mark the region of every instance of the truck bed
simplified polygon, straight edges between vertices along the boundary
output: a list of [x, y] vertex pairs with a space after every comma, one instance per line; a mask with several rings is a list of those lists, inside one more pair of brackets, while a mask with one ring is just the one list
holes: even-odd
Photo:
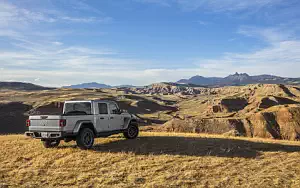
[[63, 116], [61, 115], [40, 115], [36, 116], [31, 116], [29, 117], [30, 123], [29, 131], [51, 131], [49, 132], [56, 131], [62, 131], [62, 127], [59, 126], [59, 123], [60, 119], [63, 119]]
[[[72, 116], [68, 115], [39, 115], [37, 116], [30, 116], [29, 119], [31, 124], [29, 127], [29, 131], [33, 131], [32, 132], [36, 131], [40, 132], [44, 131], [46, 132], [50, 132], [54, 131], [54, 132], [58, 131], [72, 133], [75, 128], [77, 122], [80, 121], [89, 121], [93, 122], [95, 116], [91, 115], [76, 115]], [[62, 127], [59, 126], [59, 121], [63, 119], [66, 120], [66, 126]]]

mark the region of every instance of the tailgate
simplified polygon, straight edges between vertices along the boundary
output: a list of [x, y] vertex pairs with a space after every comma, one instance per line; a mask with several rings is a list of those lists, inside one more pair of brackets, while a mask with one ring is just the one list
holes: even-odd
[[59, 122], [61, 118], [62, 120], [62, 116], [46, 115], [43, 115], [39, 116], [30, 116], [29, 118], [30, 122], [29, 131], [50, 131], [48, 132], [55, 131], [60, 131], [63, 129], [59, 126]]

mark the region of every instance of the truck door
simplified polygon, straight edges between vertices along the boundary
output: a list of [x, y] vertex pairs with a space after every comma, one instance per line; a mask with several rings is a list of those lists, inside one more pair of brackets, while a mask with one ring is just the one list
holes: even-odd
[[113, 102], [109, 103], [110, 120], [109, 125], [109, 129], [112, 130], [121, 130], [123, 126], [124, 122], [124, 117], [119, 113], [119, 109], [117, 105]]
[[107, 103], [98, 103], [98, 114], [95, 116], [96, 120], [96, 128], [97, 132], [100, 132], [109, 131], [109, 123], [110, 119], [109, 118], [108, 107]]

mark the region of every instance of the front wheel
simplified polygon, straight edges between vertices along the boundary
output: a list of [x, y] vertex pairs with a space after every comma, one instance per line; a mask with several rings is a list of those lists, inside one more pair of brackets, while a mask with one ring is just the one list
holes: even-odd
[[139, 129], [137, 125], [129, 125], [127, 129], [123, 134], [125, 138], [130, 139], [134, 139], [138, 136], [139, 132]]
[[85, 149], [84, 150], [92, 148], [92, 147], [94, 143], [94, 134], [92, 130], [88, 128], [84, 128], [84, 130], [83, 128], [77, 136], [76, 139], [77, 146], [81, 149]]
[[45, 148], [52, 148], [56, 147], [60, 144], [60, 140], [43, 140], [42, 142]]

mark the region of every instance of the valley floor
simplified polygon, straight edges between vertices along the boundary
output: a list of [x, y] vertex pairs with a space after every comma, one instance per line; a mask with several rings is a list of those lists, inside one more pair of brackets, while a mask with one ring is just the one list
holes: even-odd
[[44, 149], [39, 140], [26, 138], [22, 135], [14, 135], [0, 136], [0, 188], [9, 186], [16, 187], [106, 187], [192, 187], [300, 187], [300, 142], [280, 141], [252, 138], [236, 138], [212, 135], [200, 134], [168, 133], [142, 132], [139, 138], [135, 140], [126, 140], [120, 135], [96, 139], [95, 147], [91, 150], [85, 151], [76, 148], [74, 142], [63, 143], [56, 149]]

